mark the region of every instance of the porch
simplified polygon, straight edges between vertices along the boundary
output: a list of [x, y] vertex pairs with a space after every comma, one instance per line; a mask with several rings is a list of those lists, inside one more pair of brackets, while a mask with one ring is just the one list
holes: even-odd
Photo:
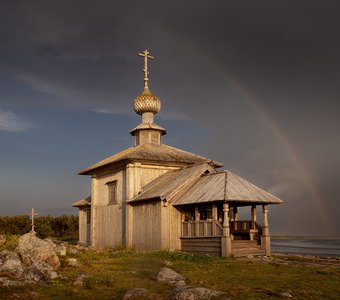
[[181, 235], [181, 250], [201, 254], [206, 254], [214, 256], [240, 256], [255, 255], [259, 256], [264, 255], [270, 255], [270, 242], [267, 216], [268, 210], [267, 205], [262, 205], [263, 219], [263, 226], [256, 222], [256, 205], [251, 205], [251, 220], [238, 220], [238, 208], [234, 206], [230, 208], [228, 203], [224, 203], [221, 207], [219, 204], [210, 205], [186, 207], [183, 211], [183, 215]]

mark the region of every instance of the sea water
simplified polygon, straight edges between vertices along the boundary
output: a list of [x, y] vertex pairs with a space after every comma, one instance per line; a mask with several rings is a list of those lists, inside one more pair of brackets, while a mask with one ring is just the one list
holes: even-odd
[[294, 254], [308, 255], [323, 256], [335, 256], [340, 257], [340, 237], [315, 237], [301, 238], [297, 237], [291, 238], [279, 238], [271, 237], [271, 248], [273, 254], [277, 253]]

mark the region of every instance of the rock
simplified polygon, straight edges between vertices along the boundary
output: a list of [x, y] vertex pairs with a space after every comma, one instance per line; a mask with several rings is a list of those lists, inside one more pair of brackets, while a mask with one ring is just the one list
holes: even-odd
[[57, 255], [62, 256], [66, 256], [67, 252], [66, 246], [64, 244], [60, 244], [56, 246], [55, 250], [57, 254]]
[[143, 288], [135, 288], [126, 292], [123, 297], [122, 300], [133, 299], [139, 299], [148, 295], [149, 291], [147, 289]]
[[206, 288], [198, 287], [184, 287], [180, 288], [176, 288], [173, 292], [171, 296], [171, 300], [208, 300], [217, 297], [225, 296], [227, 294], [225, 293], [220, 291], [212, 290]]
[[73, 247], [69, 247], [67, 250], [68, 253], [71, 254], [78, 254], [79, 253], [79, 249], [78, 251], [77, 249]]
[[57, 246], [50, 238], [48, 238], [43, 241], [47, 242], [50, 246], [51, 244], [51, 246], [54, 250]]
[[288, 292], [281, 292], [279, 295], [280, 297], [285, 298], [293, 298], [293, 296]]
[[11, 276], [18, 278], [20, 277], [24, 270], [21, 261], [19, 257], [16, 253], [5, 250], [3, 250], [0, 254], [0, 263], [1, 261], [0, 268], [0, 274], [4, 275]]
[[4, 235], [0, 235], [0, 246], [5, 244], [7, 239], [6, 240], [6, 236]]
[[55, 270], [60, 267], [60, 262], [58, 257], [51, 244], [41, 239], [37, 238], [35, 234], [30, 232], [20, 237], [18, 243], [17, 251], [20, 255], [24, 264], [26, 265], [30, 265], [36, 262], [41, 261], [45, 262], [51, 266]]
[[25, 284], [24, 282], [15, 281], [13, 280], [9, 280], [9, 279], [4, 277], [0, 277], [0, 283], [1, 285], [6, 287], [13, 286], [21, 286]]
[[68, 258], [66, 261], [68, 266], [73, 267], [80, 267], [81, 265], [78, 261], [77, 259], [73, 258]]
[[159, 272], [157, 276], [157, 281], [160, 282], [165, 282], [171, 284], [175, 284], [178, 282], [184, 282], [184, 277], [183, 277], [176, 272], [169, 268], [163, 267]]
[[22, 276], [26, 281], [31, 282], [45, 282], [51, 279], [54, 279], [58, 277], [57, 273], [50, 265], [43, 261], [37, 261], [25, 269], [22, 275]]
[[81, 286], [81, 287], [85, 285], [88, 281], [89, 277], [90, 276], [85, 273], [79, 273], [77, 277], [73, 283], [74, 286]]

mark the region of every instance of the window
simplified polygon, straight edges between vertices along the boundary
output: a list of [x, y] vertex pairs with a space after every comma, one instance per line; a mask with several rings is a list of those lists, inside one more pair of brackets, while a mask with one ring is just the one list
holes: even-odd
[[117, 203], [117, 181], [107, 182], [108, 192], [108, 204], [113, 204]]

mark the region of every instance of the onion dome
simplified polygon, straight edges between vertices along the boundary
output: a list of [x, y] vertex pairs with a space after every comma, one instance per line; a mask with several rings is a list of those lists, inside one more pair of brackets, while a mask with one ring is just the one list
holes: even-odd
[[161, 107], [161, 102], [159, 98], [153, 95], [147, 85], [145, 85], [143, 92], [141, 95], [136, 97], [134, 101], [134, 109], [137, 114], [142, 115], [145, 113], [151, 113], [155, 115], [156, 114], [160, 111]]

